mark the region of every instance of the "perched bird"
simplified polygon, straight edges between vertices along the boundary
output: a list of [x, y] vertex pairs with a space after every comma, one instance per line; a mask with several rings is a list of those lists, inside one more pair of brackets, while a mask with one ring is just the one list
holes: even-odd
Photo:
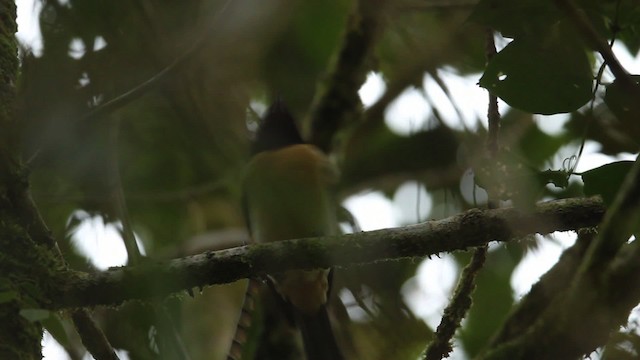
[[[313, 145], [305, 144], [292, 116], [281, 100], [277, 100], [269, 109], [258, 129], [251, 149], [252, 157], [246, 168], [243, 186], [245, 211], [252, 238], [257, 243], [338, 234], [335, 204], [330, 193], [330, 188], [337, 180], [337, 172], [327, 157]], [[332, 331], [330, 320], [327, 311], [327, 300], [330, 288], [330, 269], [292, 270], [277, 274], [270, 274], [273, 288], [289, 311], [288, 317], [292, 318], [301, 331], [307, 360], [339, 360], [343, 358]]]

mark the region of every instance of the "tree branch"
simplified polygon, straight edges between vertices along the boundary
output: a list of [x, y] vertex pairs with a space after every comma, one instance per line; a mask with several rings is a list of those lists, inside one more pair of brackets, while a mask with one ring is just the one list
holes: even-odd
[[356, 1], [356, 8], [350, 17], [349, 27], [344, 37], [343, 44], [326, 88], [320, 95], [313, 107], [310, 115], [311, 135], [311, 141], [324, 151], [329, 152], [331, 148], [331, 143], [335, 133], [344, 122], [346, 118], [359, 109], [360, 101], [358, 90], [365, 81], [367, 69], [367, 61], [380, 25], [379, 17], [386, 1], [382, 0], [372, 1]]
[[503, 324], [501, 328], [488, 347], [495, 348], [511, 340], [516, 338], [527, 331], [550, 305], [556, 299], [567, 290], [567, 285], [575, 274], [585, 254], [588, 247], [595, 236], [595, 231], [579, 231], [576, 243], [571, 247], [564, 251], [557, 263], [534, 284], [528, 294], [522, 299]]
[[640, 97], [640, 89], [628, 73], [619, 62], [606, 40], [599, 36], [596, 30], [585, 13], [579, 9], [573, 0], [555, 0], [556, 6], [566, 12], [569, 18], [574, 24], [577, 29], [582, 35], [586, 43], [600, 53], [606, 63], [615, 77], [621, 84], [624, 90], [637, 97]]
[[345, 235], [291, 240], [208, 252], [165, 262], [156, 262], [133, 267], [116, 268], [97, 274], [60, 273], [61, 287], [51, 290], [50, 297], [54, 308], [60, 308], [119, 304], [127, 300], [159, 297], [183, 290], [215, 284], [227, 283], [245, 278], [297, 268], [304, 269], [344, 266], [405, 258], [417, 258], [481, 246], [493, 241], [506, 241], [533, 233], [543, 234], [595, 226], [599, 223], [605, 211], [602, 201], [596, 198], [574, 198], [540, 203], [534, 211], [526, 213], [512, 208], [489, 210], [474, 209], [450, 218], [399, 228], [388, 229]]
[[483, 246], [476, 249], [473, 254], [471, 261], [464, 268], [450, 302], [445, 309], [441, 321], [436, 330], [434, 339], [426, 348], [424, 360], [439, 360], [449, 356], [450, 352], [453, 350], [451, 342], [452, 339], [472, 304], [472, 300], [471, 296], [476, 287], [476, 279], [486, 260], [487, 246]]
[[102, 331], [96, 326], [87, 310], [80, 309], [71, 312], [71, 317], [81, 338], [83, 344], [93, 357], [98, 360], [120, 360], [106, 337]]
[[[628, 241], [631, 235], [637, 232], [640, 215], [640, 160], [636, 160], [602, 222], [597, 235], [590, 243], [574, 275], [568, 278], [560, 293], [551, 299], [548, 305], [525, 331], [521, 332], [519, 336], [493, 349], [483, 358], [490, 359], [516, 358], [521, 359], [574, 359], [587, 354], [606, 343], [610, 333], [626, 321], [631, 310], [640, 301], [640, 287], [638, 283], [640, 255], [637, 240], [629, 245]], [[506, 334], [507, 338], [512, 336], [511, 332]]]

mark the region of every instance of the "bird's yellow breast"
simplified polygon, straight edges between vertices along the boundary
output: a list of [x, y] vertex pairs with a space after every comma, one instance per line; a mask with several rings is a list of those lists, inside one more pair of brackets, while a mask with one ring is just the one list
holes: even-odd
[[333, 234], [337, 231], [337, 223], [334, 209], [328, 189], [336, 180], [337, 176], [328, 159], [315, 146], [300, 144], [256, 155], [248, 165], [244, 181], [246, 202], [253, 240], [259, 242], [265, 242]]

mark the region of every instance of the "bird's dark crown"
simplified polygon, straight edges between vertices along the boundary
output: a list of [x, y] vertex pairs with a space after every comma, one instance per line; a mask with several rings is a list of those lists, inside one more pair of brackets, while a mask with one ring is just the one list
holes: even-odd
[[264, 151], [276, 150], [287, 146], [304, 143], [304, 142], [293, 117], [281, 99], [277, 99], [269, 108], [257, 131], [251, 147], [251, 154], [252, 156]]

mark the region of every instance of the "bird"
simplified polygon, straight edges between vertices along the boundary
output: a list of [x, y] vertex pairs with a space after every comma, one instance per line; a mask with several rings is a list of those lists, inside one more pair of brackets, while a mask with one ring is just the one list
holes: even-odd
[[[257, 243], [262, 243], [300, 238], [333, 235], [338, 234], [339, 230], [335, 203], [330, 190], [337, 182], [338, 172], [327, 156], [317, 147], [304, 141], [293, 117], [282, 100], [278, 98], [269, 108], [257, 130], [250, 149], [251, 157], [245, 169], [243, 180], [243, 207], [252, 240]], [[344, 358], [335, 338], [327, 310], [327, 302], [331, 285], [332, 269], [314, 269], [310, 270], [290, 270], [268, 276], [272, 288], [288, 313], [287, 317], [291, 319], [300, 330], [307, 360], [339, 360]]]

